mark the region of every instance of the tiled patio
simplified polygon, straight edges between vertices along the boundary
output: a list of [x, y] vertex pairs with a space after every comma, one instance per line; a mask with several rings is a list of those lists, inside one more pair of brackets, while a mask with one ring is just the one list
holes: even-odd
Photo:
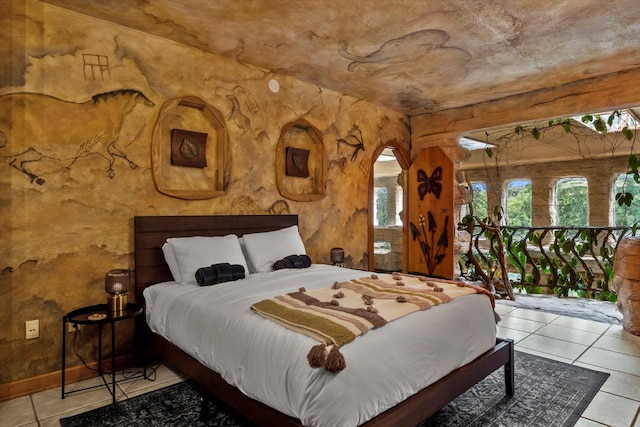
[[575, 426], [582, 427], [593, 426], [632, 427], [640, 426], [638, 415], [640, 408], [640, 338], [624, 330], [621, 326], [549, 313], [497, 304], [496, 310], [502, 317], [497, 333], [501, 337], [515, 339], [517, 350], [596, 370], [608, 372], [610, 376]]

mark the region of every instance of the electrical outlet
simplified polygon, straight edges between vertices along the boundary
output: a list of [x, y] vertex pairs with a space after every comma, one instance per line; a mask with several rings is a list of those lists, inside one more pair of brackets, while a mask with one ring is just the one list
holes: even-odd
[[78, 331], [80, 330], [80, 326], [79, 324], [69, 323], [71, 322], [67, 323], [67, 331], [69, 332], [73, 332]]
[[38, 319], [34, 320], [26, 321], [25, 325], [26, 329], [26, 339], [32, 339], [39, 338], [39, 320]]

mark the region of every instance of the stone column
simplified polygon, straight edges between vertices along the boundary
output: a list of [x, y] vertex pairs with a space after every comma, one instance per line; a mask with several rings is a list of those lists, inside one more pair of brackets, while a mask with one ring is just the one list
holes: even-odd
[[589, 226], [600, 226], [605, 227], [610, 225], [612, 196], [612, 179], [609, 174], [598, 171], [600, 173], [590, 173], [587, 177], [589, 200]]
[[388, 204], [387, 208], [388, 210], [389, 226], [393, 226], [397, 224], [396, 217], [397, 219], [396, 199], [397, 193], [396, 189], [395, 180], [390, 179], [387, 187], [388, 191]]
[[555, 182], [554, 180], [547, 178], [536, 178], [531, 179], [532, 187], [532, 226], [548, 226], [553, 224], [554, 216], [551, 208], [554, 204], [553, 201], [553, 189]]

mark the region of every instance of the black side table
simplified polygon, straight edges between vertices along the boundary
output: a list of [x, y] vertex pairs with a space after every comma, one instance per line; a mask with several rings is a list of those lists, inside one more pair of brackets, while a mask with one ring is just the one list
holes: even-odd
[[[62, 327], [62, 400], [68, 394], [103, 386], [99, 385], [65, 393], [66, 346], [67, 324], [69, 323], [77, 325], [98, 325], [98, 347], [99, 351], [98, 366], [98, 372], [107, 388], [112, 396], [112, 403], [116, 402], [116, 382], [115, 356], [116, 352], [115, 343], [115, 323], [119, 321], [134, 318], [143, 313], [143, 307], [135, 303], [129, 303], [124, 311], [113, 312], [109, 311], [106, 304], [102, 304], [84, 307], [70, 312], [63, 316]], [[102, 365], [102, 326], [109, 323], [111, 327], [112, 368], [110, 373], [103, 370]], [[146, 369], [146, 365], [137, 377], [143, 377], [147, 380]], [[105, 375], [111, 375], [111, 385], [105, 380]]]

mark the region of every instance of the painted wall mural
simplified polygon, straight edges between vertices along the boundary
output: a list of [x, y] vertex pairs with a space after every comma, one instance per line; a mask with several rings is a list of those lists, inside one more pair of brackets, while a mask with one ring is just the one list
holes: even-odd
[[[367, 268], [367, 228], [369, 155], [379, 144], [395, 138], [408, 149], [410, 136], [407, 116], [381, 107], [239, 63], [229, 59], [33, 0], [25, 0], [15, 14], [1, 17], [0, 39], [12, 46], [0, 70], [10, 70], [10, 79], [0, 73], [0, 218], [0, 322], [7, 327], [0, 329], [0, 386], [42, 374], [59, 381], [61, 335], [60, 320], [65, 313], [80, 307], [105, 302], [104, 273], [113, 268], [134, 268], [132, 233], [134, 215], [188, 215], [207, 214], [294, 213], [300, 215], [300, 231], [313, 262], [329, 262], [330, 248], [345, 247], [348, 266]], [[231, 168], [222, 168], [224, 193], [215, 198], [186, 200], [160, 193], [154, 182], [151, 151], [153, 130], [164, 104], [193, 95], [215, 108], [227, 128]], [[275, 174], [276, 150], [282, 126], [302, 118], [313, 124], [327, 141], [325, 197], [311, 201], [287, 200], [279, 194]], [[79, 336], [78, 351], [89, 361], [96, 360], [95, 332], [89, 328]], [[118, 355], [130, 351], [134, 325], [118, 325]], [[189, 126], [189, 117], [177, 115], [170, 128], [208, 133], [207, 148], [213, 139], [213, 132]], [[24, 335], [24, 321], [40, 318], [40, 339], [26, 341]], [[269, 89], [269, 80], [278, 79], [280, 89], [276, 94]], [[80, 364], [68, 348], [70, 366]], [[184, 179], [176, 173], [172, 186]], [[347, 141], [334, 148], [330, 147], [339, 139]], [[205, 168], [183, 167], [201, 173]], [[170, 148], [170, 136], [164, 142]]]
[[364, 139], [362, 135], [362, 132], [355, 123], [354, 125], [345, 138], [340, 138], [337, 140], [338, 152], [340, 152], [341, 145], [345, 145], [348, 150], [352, 150], [350, 158], [350, 162], [355, 162], [357, 158], [360, 151], [364, 151]]
[[83, 72], [85, 80], [90, 78], [94, 80], [103, 80], [112, 78], [109, 64], [109, 58], [107, 55], [91, 54], [83, 54]]
[[[129, 89], [121, 89], [92, 96], [90, 100], [79, 103], [61, 99], [49, 95], [33, 93], [13, 93], [0, 96], [0, 129], [6, 136], [10, 129], [15, 138], [5, 138], [4, 144], [0, 146], [0, 156], [7, 164], [23, 173], [31, 181], [43, 186], [45, 178], [37, 173], [39, 163], [55, 162], [63, 173], [68, 172], [79, 159], [90, 157], [107, 162], [106, 175], [112, 179], [115, 175], [113, 165], [117, 158], [124, 160], [132, 170], [138, 166], [128, 158], [124, 150], [117, 145], [121, 127], [125, 119], [139, 103], [152, 107], [156, 105], [140, 91]], [[15, 116], [23, 117], [23, 120], [11, 120]]]
[[[358, 55], [350, 52], [345, 44], [338, 53], [346, 59], [352, 61], [348, 66], [348, 71], [364, 73], [369, 77], [410, 74], [421, 75], [430, 86], [442, 85], [449, 86], [465, 78], [468, 72], [466, 65], [471, 59], [471, 55], [466, 51], [457, 47], [445, 46], [450, 39], [449, 34], [445, 31], [437, 29], [426, 29], [406, 34], [397, 38], [388, 40], [380, 45], [377, 50], [366, 55]], [[449, 66], [443, 67], [437, 65], [445, 61]]]

